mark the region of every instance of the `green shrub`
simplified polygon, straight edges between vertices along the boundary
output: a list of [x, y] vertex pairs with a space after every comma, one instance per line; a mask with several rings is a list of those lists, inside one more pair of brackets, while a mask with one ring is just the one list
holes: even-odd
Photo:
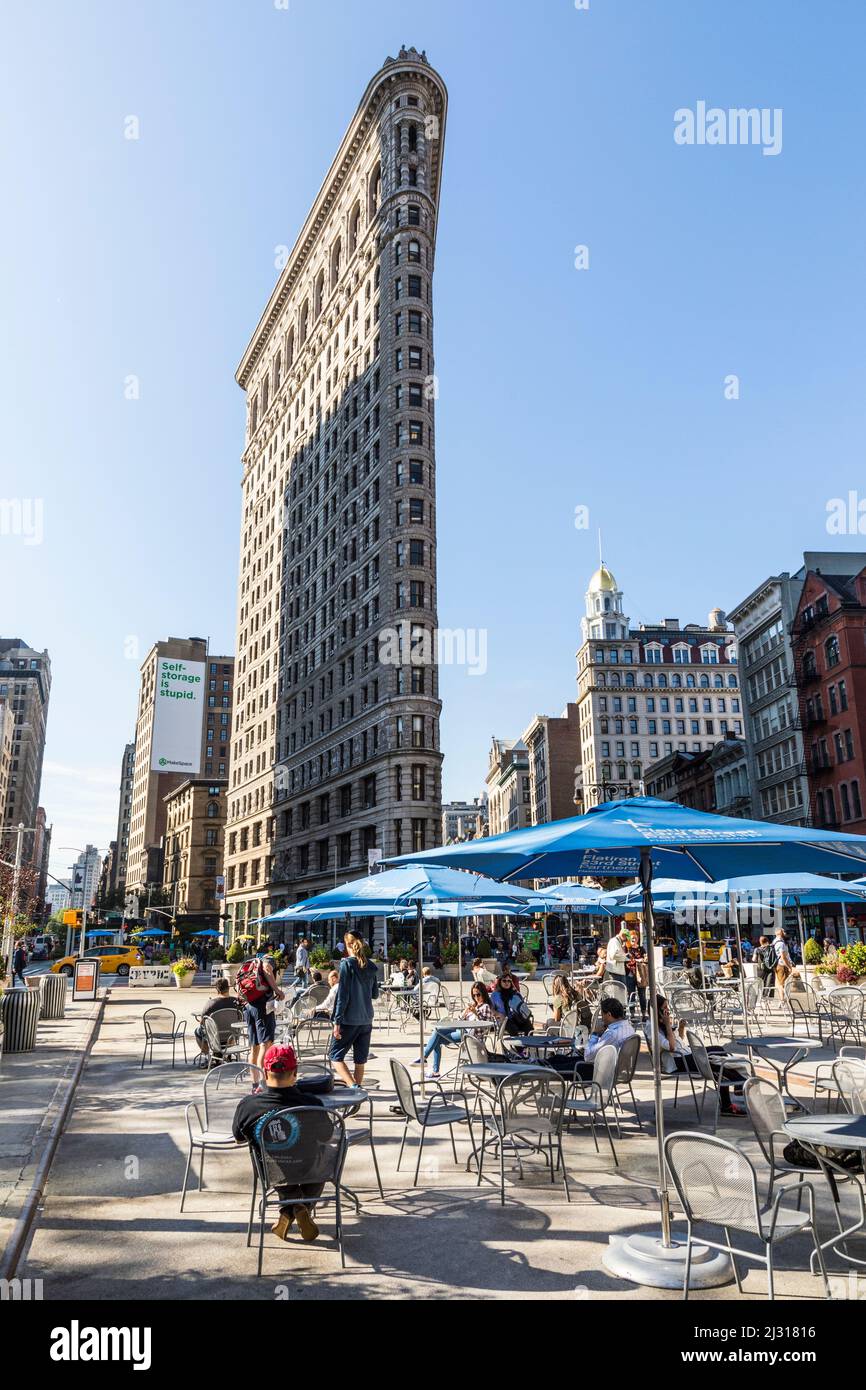
[[458, 943], [446, 943], [442, 949], [441, 956], [444, 963], [450, 965], [459, 963], [460, 957], [460, 949]]
[[182, 978], [191, 973], [195, 973], [196, 969], [196, 961], [191, 957], [181, 957], [173, 963], [172, 970], [175, 975]]
[[492, 949], [489, 942], [485, 939], [478, 944], [476, 955], [479, 959], [489, 959], [492, 955]]
[[330, 965], [332, 958], [331, 951], [324, 947], [315, 947], [310, 950], [309, 957], [311, 966], [315, 968], [320, 968]]
[[810, 965], [816, 965], [821, 962], [823, 955], [822, 949], [817, 941], [813, 936], [806, 940], [804, 947], [804, 963]]
[[866, 944], [857, 942], [849, 944], [838, 949], [836, 962], [838, 975], [843, 968], [851, 973], [851, 978], [857, 978], [866, 974]]
[[226, 954], [226, 961], [230, 964], [240, 964], [244, 959], [244, 950], [240, 942], [235, 940], [229, 948]]

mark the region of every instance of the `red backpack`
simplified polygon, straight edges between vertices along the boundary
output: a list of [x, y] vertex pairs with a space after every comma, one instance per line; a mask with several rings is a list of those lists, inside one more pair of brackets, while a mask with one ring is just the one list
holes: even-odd
[[271, 993], [271, 988], [267, 982], [261, 960], [256, 959], [244, 963], [239, 970], [236, 980], [236, 989], [238, 996], [244, 999], [246, 1003], [252, 1004], [267, 996]]

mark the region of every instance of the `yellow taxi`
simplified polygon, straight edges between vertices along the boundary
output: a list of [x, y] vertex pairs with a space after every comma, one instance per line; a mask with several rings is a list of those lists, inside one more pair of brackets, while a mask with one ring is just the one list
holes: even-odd
[[687, 959], [697, 963], [702, 955], [705, 962], [717, 962], [725, 945], [724, 940], [712, 939], [702, 939], [700, 951], [697, 944], [690, 946], [687, 951]]
[[[98, 959], [100, 963], [100, 974], [129, 975], [130, 967], [144, 964], [144, 957], [136, 947], [115, 944], [92, 947], [85, 950], [84, 959]], [[79, 958], [76, 953], [60, 959], [51, 966], [52, 973], [62, 973], [71, 977], [74, 973], [75, 961]]]

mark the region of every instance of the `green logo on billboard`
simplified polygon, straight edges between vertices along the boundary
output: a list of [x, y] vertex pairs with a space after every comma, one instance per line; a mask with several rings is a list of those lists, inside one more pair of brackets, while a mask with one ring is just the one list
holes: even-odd
[[160, 766], [164, 766], [167, 762], [166, 758], [162, 757], [158, 760]]

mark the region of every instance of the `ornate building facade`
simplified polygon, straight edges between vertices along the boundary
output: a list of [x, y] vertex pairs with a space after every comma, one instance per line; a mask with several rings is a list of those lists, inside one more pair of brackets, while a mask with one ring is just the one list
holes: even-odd
[[610, 570], [602, 563], [592, 576], [586, 595], [577, 676], [581, 750], [581, 765], [577, 790], [580, 811], [612, 798], [645, 794], [646, 766], [678, 754], [705, 752], [727, 736], [743, 737], [743, 727], [737, 661], [737, 642], [720, 609], [711, 612], [707, 625], [682, 624], [675, 618], [632, 629], [623, 608], [623, 594]]
[[434, 373], [432, 283], [447, 98], [444, 84], [423, 55], [410, 48], [387, 60], [369, 84], [237, 370], [247, 405], [237, 632], [237, 678], [225, 861], [227, 914], [235, 931], [257, 916], [365, 872], [376, 857], [434, 846], [441, 835], [441, 768], [437, 664]]

